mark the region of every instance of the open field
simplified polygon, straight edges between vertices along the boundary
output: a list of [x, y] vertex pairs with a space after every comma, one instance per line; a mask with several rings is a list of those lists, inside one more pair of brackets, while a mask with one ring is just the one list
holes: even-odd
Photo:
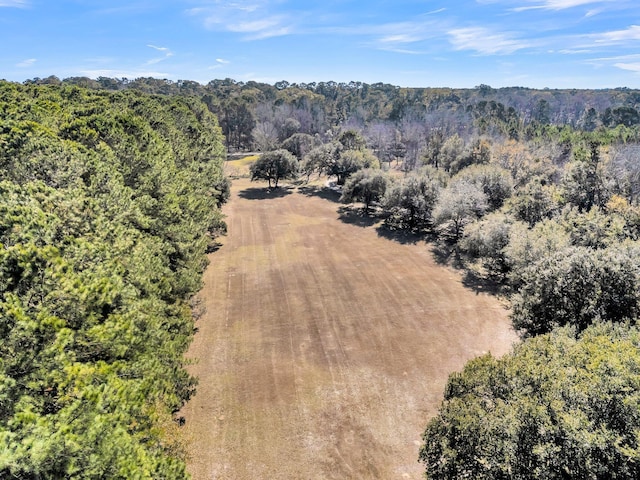
[[246, 177], [250, 176], [249, 167], [253, 163], [259, 158], [259, 154], [250, 154], [248, 155], [238, 155], [228, 156], [228, 159], [224, 163], [225, 174], [229, 177], [235, 179], [242, 177]]
[[190, 370], [200, 378], [197, 395], [184, 407], [185, 431], [191, 442], [189, 469], [195, 479], [367, 479], [422, 478], [422, 466], [416, 462], [422, 433], [427, 420], [437, 411], [448, 374], [461, 368], [468, 359], [488, 351], [501, 356], [516, 340], [503, 307], [495, 298], [464, 287], [457, 272], [436, 264], [427, 244], [385, 238], [369, 220], [351, 212], [342, 212], [335, 193], [315, 188], [281, 189], [267, 193], [263, 186], [244, 179], [235, 181], [231, 201], [225, 208], [230, 232], [221, 249], [212, 255], [201, 297], [207, 310], [188, 356], [199, 360]]

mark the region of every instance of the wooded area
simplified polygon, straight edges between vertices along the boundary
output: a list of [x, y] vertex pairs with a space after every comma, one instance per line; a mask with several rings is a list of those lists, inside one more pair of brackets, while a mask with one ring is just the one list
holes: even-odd
[[29, 477], [86, 474], [126, 478], [142, 464], [149, 478], [181, 476], [183, 466], [162, 428], [192, 391], [193, 383], [182, 370], [182, 354], [193, 330], [188, 301], [198, 288], [208, 240], [223, 227], [218, 208], [228, 189], [220, 169], [224, 152], [255, 151], [265, 154], [251, 169], [252, 179], [277, 183], [295, 174], [302, 182], [317, 174], [336, 178], [345, 202], [363, 202], [365, 214], [383, 218], [389, 232], [427, 236], [437, 242], [444, 256], [511, 300], [513, 323], [524, 342], [501, 361], [485, 355], [451, 378], [440, 414], [428, 424], [420, 456], [429, 478], [609, 478], [613, 469], [620, 478], [637, 478], [640, 452], [638, 333], [636, 322], [640, 305], [640, 90], [534, 90], [522, 88], [408, 89], [382, 84], [324, 82], [304, 85], [215, 80], [204, 86], [187, 80], [50, 78], [3, 85], [0, 98], [2, 181], [0, 241], [2, 373], [0, 434], [6, 453], [0, 459], [0, 473]]
[[0, 86], [0, 363], [0, 477], [28, 479], [91, 478], [185, 478], [185, 465], [177, 426], [172, 416], [192, 394], [196, 382], [184, 371], [184, 354], [195, 328], [190, 299], [199, 289], [209, 243], [224, 226], [219, 208], [228, 193], [228, 185], [222, 175], [223, 143], [215, 118], [197, 99], [153, 96], [136, 92], [90, 91], [73, 86], [20, 85], [2, 82]]

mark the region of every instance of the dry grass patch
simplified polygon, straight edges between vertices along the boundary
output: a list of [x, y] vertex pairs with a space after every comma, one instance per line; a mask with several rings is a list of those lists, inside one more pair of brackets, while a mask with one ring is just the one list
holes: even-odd
[[427, 421], [437, 411], [449, 373], [460, 370], [468, 360], [487, 351], [502, 355], [516, 339], [505, 310], [496, 298], [464, 288], [459, 273], [435, 264], [429, 245], [419, 242], [401, 244], [379, 235], [374, 224], [341, 221], [338, 203], [321, 188], [301, 187], [285, 195], [247, 195], [255, 187], [246, 178], [234, 182], [232, 198], [226, 210], [230, 230], [222, 248], [212, 256], [200, 297], [208, 310], [201, 320], [188, 357], [199, 359], [190, 371], [200, 378], [198, 392], [183, 411], [191, 444], [189, 470], [195, 479], [327, 479], [422, 478], [421, 466], [417, 461], [420, 438]]
[[256, 161], [259, 157], [259, 154], [253, 154], [237, 158], [232, 157], [225, 162], [225, 170], [228, 176], [232, 178], [239, 178], [248, 177], [250, 173], [249, 170], [250, 165]]

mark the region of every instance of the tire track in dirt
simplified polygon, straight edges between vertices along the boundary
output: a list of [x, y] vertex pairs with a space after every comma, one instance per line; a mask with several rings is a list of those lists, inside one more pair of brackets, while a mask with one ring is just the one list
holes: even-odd
[[448, 374], [461, 368], [467, 360], [489, 350], [500, 356], [517, 340], [508, 323], [507, 314], [496, 299], [464, 288], [457, 273], [435, 264], [427, 244], [401, 244], [379, 236], [374, 227], [341, 222], [336, 202], [317, 196], [280, 191], [269, 194], [242, 179], [234, 185], [232, 198], [226, 209], [229, 232], [222, 248], [212, 256], [200, 297], [206, 309], [188, 356], [198, 360], [189, 370], [200, 378], [197, 394], [184, 408], [191, 457], [188, 466], [194, 479], [326, 479], [421, 478], [422, 470], [416, 459], [422, 430], [440, 403]]

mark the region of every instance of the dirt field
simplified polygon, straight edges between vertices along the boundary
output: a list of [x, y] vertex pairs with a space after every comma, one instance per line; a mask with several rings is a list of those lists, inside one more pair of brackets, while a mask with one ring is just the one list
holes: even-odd
[[461, 368], [468, 359], [488, 351], [501, 356], [516, 339], [504, 310], [496, 299], [464, 287], [457, 272], [436, 264], [426, 243], [399, 242], [385, 237], [367, 219], [355, 214], [340, 214], [336, 195], [317, 189], [266, 191], [262, 185], [236, 179], [231, 200], [225, 210], [230, 231], [221, 249], [212, 255], [201, 296], [207, 310], [188, 356], [199, 360], [191, 371], [200, 378], [198, 393], [184, 409], [185, 428], [191, 444], [189, 470], [195, 479], [422, 479], [422, 466], [416, 462], [425, 422], [437, 411], [448, 374]]

